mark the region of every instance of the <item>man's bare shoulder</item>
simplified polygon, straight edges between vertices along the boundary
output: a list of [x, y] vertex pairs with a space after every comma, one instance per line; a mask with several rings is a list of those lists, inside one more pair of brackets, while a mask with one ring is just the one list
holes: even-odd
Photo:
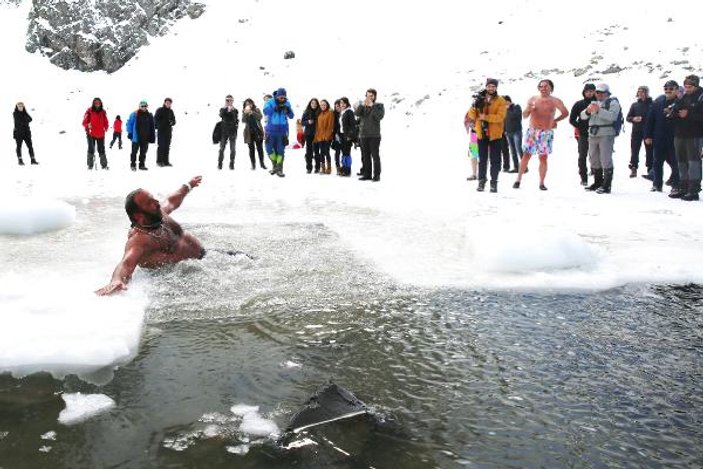
[[125, 248], [126, 251], [136, 249], [144, 253], [148, 253], [154, 250], [158, 247], [158, 241], [152, 236], [140, 230], [131, 227], [128, 234], [128, 239]]

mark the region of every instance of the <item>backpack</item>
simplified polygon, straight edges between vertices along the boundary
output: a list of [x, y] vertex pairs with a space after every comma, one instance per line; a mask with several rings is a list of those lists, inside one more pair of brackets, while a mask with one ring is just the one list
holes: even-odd
[[[620, 106], [619, 112], [614, 122], [611, 124], [615, 131], [615, 137], [619, 136], [624, 126], [624, 119], [622, 111], [622, 106]], [[610, 97], [605, 100], [603, 107], [605, 110], [609, 110], [611, 101], [615, 100], [619, 105], [619, 101], [614, 97]]]
[[213, 130], [212, 138], [213, 144], [219, 144], [221, 140], [222, 134], [222, 121], [218, 121], [215, 125], [215, 126]]

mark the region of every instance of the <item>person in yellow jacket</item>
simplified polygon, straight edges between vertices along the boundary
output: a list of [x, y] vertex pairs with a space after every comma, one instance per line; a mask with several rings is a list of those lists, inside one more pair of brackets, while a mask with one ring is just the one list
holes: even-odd
[[486, 82], [486, 88], [477, 94], [471, 109], [467, 112], [467, 117], [475, 122], [475, 129], [478, 139], [479, 161], [479, 181], [477, 191], [484, 191], [487, 178], [488, 162], [490, 158], [490, 192], [497, 192], [498, 175], [501, 169], [501, 148], [504, 129], [504, 121], [507, 110], [506, 101], [497, 94], [498, 80], [489, 77]]

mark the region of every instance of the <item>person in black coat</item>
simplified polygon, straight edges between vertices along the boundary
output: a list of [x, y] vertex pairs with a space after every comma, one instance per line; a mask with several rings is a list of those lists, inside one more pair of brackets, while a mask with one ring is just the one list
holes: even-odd
[[646, 144], [652, 146], [653, 154], [652, 175], [646, 179], [651, 179], [653, 183], [651, 191], [656, 192], [663, 192], [663, 169], [664, 161], [668, 163], [671, 169], [670, 185], [672, 186], [672, 193], [679, 194], [679, 170], [675, 152], [674, 141], [675, 122], [671, 112], [675, 105], [677, 99], [678, 83], [672, 79], [664, 84], [664, 94], [658, 97], [650, 107], [643, 131]]
[[22, 157], [22, 143], [24, 142], [27, 146], [32, 165], [37, 165], [38, 163], [35, 158], [31, 135], [31, 132], [29, 124], [32, 120], [31, 116], [27, 113], [25, 106], [22, 102], [18, 102], [13, 112], [14, 124], [13, 138], [16, 140], [16, 153], [19, 165], [24, 165]]
[[[632, 178], [636, 177], [639, 163], [639, 152], [644, 139], [644, 131], [646, 123], [646, 119], [652, 104], [652, 99], [649, 95], [649, 88], [646, 86], [640, 86], [637, 91], [637, 101], [632, 104], [626, 117], [626, 121], [632, 123], [631, 142], [631, 158], [629, 166], [631, 171], [630, 176]], [[646, 158], [645, 162], [648, 172], [651, 175], [653, 160], [653, 150], [652, 145], [644, 142]]]
[[171, 108], [172, 104], [172, 98], [165, 98], [163, 106], [157, 109], [154, 115], [155, 125], [157, 132], [157, 140], [158, 144], [157, 151], [157, 166], [172, 166], [169, 160], [170, 148], [172, 136], [172, 128], [176, 123], [175, 114]]
[[232, 94], [226, 96], [225, 106], [220, 109], [219, 115], [222, 123], [221, 128], [222, 134], [219, 147], [218, 160], [218, 169], [222, 169], [224, 157], [224, 152], [228, 142], [230, 146], [230, 158], [229, 169], [233, 171], [236, 154], [236, 140], [239, 122], [238, 111], [234, 106]]
[[522, 109], [520, 105], [513, 103], [509, 95], [503, 95], [504, 98], [508, 104], [508, 108], [504, 122], [504, 138], [507, 140], [513, 164], [513, 169], [507, 172], [516, 173], [519, 171], [519, 163], [522, 156]]
[[584, 86], [582, 93], [583, 99], [576, 102], [573, 106], [570, 113], [569, 121], [575, 130], [575, 134], [578, 144], [578, 165], [581, 181], [581, 185], [588, 186], [588, 173], [587, 162], [589, 145], [588, 144], [588, 120], [582, 120], [579, 115], [588, 107], [591, 102], [595, 101], [595, 84], [589, 83]]
[[312, 98], [309, 102], [301, 118], [304, 129], [305, 146], [306, 150], [305, 154], [306, 168], [307, 173], [310, 174], [313, 168], [313, 159], [315, 163], [315, 173], [319, 173], [320, 167], [319, 148], [314, 142], [314, 138], [316, 130], [317, 120], [320, 110], [318, 99]]

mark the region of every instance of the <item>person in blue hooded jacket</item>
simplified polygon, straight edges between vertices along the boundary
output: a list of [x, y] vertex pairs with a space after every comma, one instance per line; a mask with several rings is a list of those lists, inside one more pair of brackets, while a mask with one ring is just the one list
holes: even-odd
[[136, 159], [137, 151], [139, 151], [139, 170], [145, 170], [149, 169], [145, 165], [145, 161], [149, 143], [155, 143], [156, 139], [155, 123], [153, 115], [148, 110], [148, 103], [144, 100], [142, 100], [137, 111], [132, 112], [127, 122], [126, 127], [128, 135], [128, 139], [132, 141], [131, 160], [131, 170], [136, 171]]
[[289, 127], [288, 120], [294, 118], [292, 107], [287, 97], [287, 93], [284, 88], [280, 88], [274, 92], [274, 96], [266, 102], [263, 110], [264, 114], [267, 118], [265, 129], [266, 135], [266, 150], [273, 165], [270, 174], [275, 174], [281, 177], [285, 176], [282, 169], [285, 153], [285, 148], [288, 142]]
[[651, 105], [645, 122], [644, 137], [645, 144], [653, 145], [652, 184], [651, 192], [661, 192], [663, 188], [663, 165], [665, 161], [669, 164], [671, 171], [671, 179], [672, 193], [678, 193], [679, 183], [679, 173], [674, 144], [674, 131], [675, 123], [670, 111], [674, 106], [677, 99], [678, 83], [671, 79], [664, 84], [664, 94], [658, 97]]

